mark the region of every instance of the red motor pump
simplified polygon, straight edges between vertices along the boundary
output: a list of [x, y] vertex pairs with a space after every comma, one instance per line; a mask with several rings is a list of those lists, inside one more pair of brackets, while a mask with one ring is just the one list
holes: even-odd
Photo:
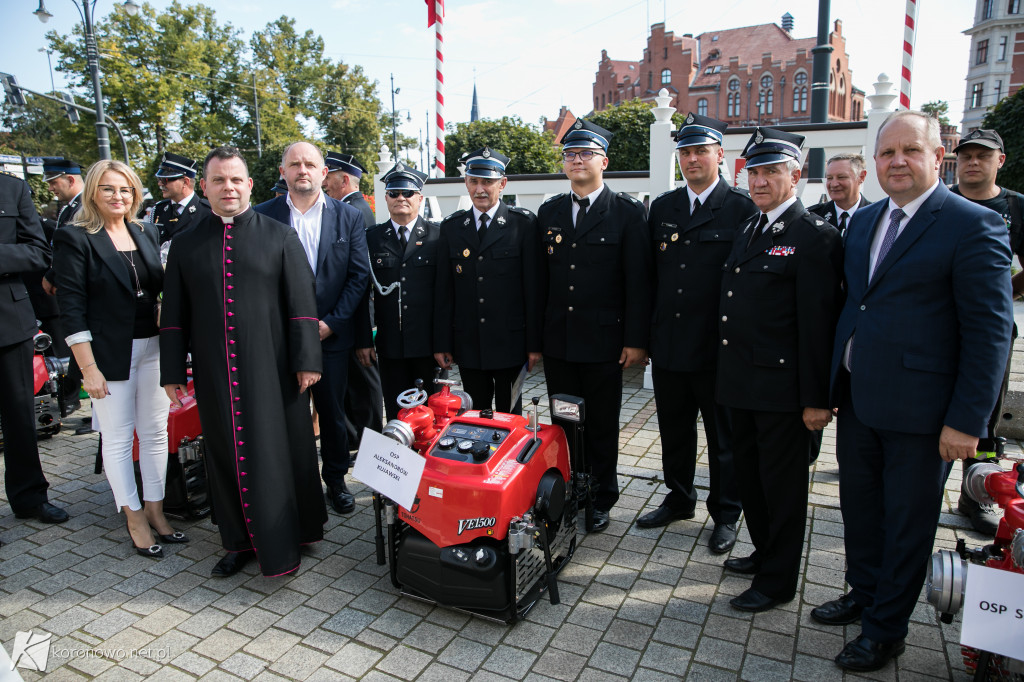
[[[32, 361], [33, 391], [33, 405], [37, 438], [48, 438], [59, 432], [62, 426], [62, 418], [65, 414], [61, 402], [61, 382], [67, 371], [67, 362], [44, 354], [51, 346], [53, 339], [47, 334], [39, 330], [33, 338], [34, 353]], [[5, 442], [2, 431], [0, 429], [0, 446]]]
[[[983, 547], [968, 549], [964, 540], [959, 538], [955, 551], [943, 550], [935, 553], [929, 566], [926, 587], [927, 600], [936, 608], [942, 621], [948, 624], [963, 605], [969, 564], [976, 564], [1007, 571], [1024, 574], [1024, 461], [1020, 461], [1010, 470], [1005, 470], [996, 463], [984, 462], [973, 465], [967, 471], [963, 488], [970, 497], [983, 505], [996, 504], [1005, 511], [998, 525], [994, 543]], [[1024, 681], [1024, 662], [962, 645], [963, 660], [967, 670], [974, 673], [974, 680], [1000, 679]]]
[[[414, 504], [408, 510], [374, 493], [377, 528], [378, 563], [384, 564], [386, 554], [393, 584], [409, 596], [507, 623], [522, 618], [546, 591], [553, 604], [558, 602], [556, 576], [575, 551], [578, 509], [587, 509], [587, 528], [593, 527], [589, 475], [585, 473], [580, 435], [584, 401], [570, 396], [552, 396], [552, 414], [575, 424], [571, 457], [567, 435], [560, 426], [538, 424], [536, 397], [529, 417], [471, 409], [469, 396], [451, 387], [455, 382], [435, 379], [443, 389], [428, 398], [421, 383], [399, 396], [399, 417], [389, 422], [382, 433], [421, 454], [426, 461]], [[386, 553], [382, 528], [387, 521]]]

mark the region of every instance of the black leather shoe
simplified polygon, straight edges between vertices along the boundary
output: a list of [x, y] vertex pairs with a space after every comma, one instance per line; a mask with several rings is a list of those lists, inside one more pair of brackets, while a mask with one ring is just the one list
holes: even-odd
[[903, 639], [888, 643], [881, 643], [861, 635], [845, 645], [843, 649], [834, 659], [838, 666], [846, 670], [861, 672], [869, 672], [881, 669], [892, 659], [902, 654], [905, 649], [905, 643]]
[[735, 523], [729, 524], [722, 524], [716, 523], [712, 534], [709, 540], [709, 549], [714, 554], [724, 554], [731, 550], [735, 544], [737, 537], [737, 529]]
[[853, 623], [860, 619], [864, 606], [857, 603], [849, 593], [837, 599], [825, 603], [811, 610], [811, 618], [820, 624], [841, 626]]
[[218, 562], [211, 571], [211, 577], [228, 577], [237, 573], [254, 558], [254, 551], [249, 550], [241, 552], [229, 552], [223, 557]]
[[157, 537], [165, 544], [177, 544], [190, 542], [190, 538], [184, 532], [176, 531], [170, 534], [164, 535], [157, 533]]
[[996, 508], [989, 504], [983, 505], [971, 498], [962, 487], [957, 506], [958, 512], [968, 517], [975, 531], [989, 537], [994, 537], [997, 532], [1000, 516]]
[[338, 484], [332, 485], [328, 485], [326, 497], [328, 501], [339, 514], [347, 514], [353, 512], [355, 505], [354, 497], [349, 491], [344, 481]]
[[653, 511], [643, 515], [638, 518], [636, 524], [640, 528], [652, 528], [665, 526], [675, 520], [690, 519], [694, 518], [695, 514], [694, 510], [675, 510], [670, 507], [663, 504]]
[[44, 502], [33, 508], [20, 512], [15, 512], [15, 518], [22, 519], [34, 518], [45, 523], [61, 523], [66, 522], [69, 518], [68, 513], [64, 510], [55, 506], [48, 502]]
[[593, 510], [593, 526], [590, 532], [601, 532], [607, 529], [609, 524], [609, 511]]
[[755, 613], [767, 611], [789, 600], [782, 600], [767, 596], [752, 588], [751, 588], [730, 600], [730, 605], [739, 610], [747, 612]]
[[161, 545], [156, 544], [146, 547], [141, 547], [135, 546], [133, 541], [131, 541], [134, 548], [137, 554], [144, 557], [157, 559], [165, 557]]
[[747, 575], [752, 575], [757, 573], [760, 567], [759, 562], [755, 561], [752, 557], [742, 557], [726, 559], [723, 565], [726, 569], [736, 573]]

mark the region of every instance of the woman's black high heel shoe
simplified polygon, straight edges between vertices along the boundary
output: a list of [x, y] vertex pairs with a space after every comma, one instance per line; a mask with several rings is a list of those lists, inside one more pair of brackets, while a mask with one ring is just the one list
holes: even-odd
[[129, 540], [138, 555], [149, 558], [159, 559], [164, 557], [163, 549], [158, 543], [145, 548], [139, 547], [134, 544], [134, 540], [131, 536], [130, 529], [126, 523], [126, 529], [129, 534]]
[[154, 528], [154, 532], [160, 540], [162, 542], [166, 544], [177, 544], [190, 542], [190, 538], [187, 535], [180, 531], [175, 531], [172, 533], [167, 535], [159, 534]]

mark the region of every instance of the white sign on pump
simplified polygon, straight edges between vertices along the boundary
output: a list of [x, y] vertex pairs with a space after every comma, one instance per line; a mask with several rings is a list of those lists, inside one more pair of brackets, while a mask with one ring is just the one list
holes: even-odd
[[357, 479], [406, 509], [413, 507], [425, 464], [425, 459], [416, 452], [377, 432], [367, 428], [363, 432], [356, 462], [351, 474]]
[[1024, 574], [972, 564], [968, 567], [961, 632], [961, 643], [968, 646], [1017, 659], [1024, 659]]

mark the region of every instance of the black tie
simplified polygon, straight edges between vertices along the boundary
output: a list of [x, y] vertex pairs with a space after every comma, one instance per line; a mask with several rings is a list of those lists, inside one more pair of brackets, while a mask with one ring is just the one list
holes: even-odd
[[840, 217], [840, 222], [839, 229], [841, 237], [845, 237], [847, 229], [847, 223], [849, 215], [845, 210]]
[[586, 215], [587, 209], [590, 205], [590, 201], [589, 197], [584, 198], [580, 198], [573, 194], [571, 199], [578, 204], [579, 208], [576, 218], [575, 225], [578, 225], [582, 217]]
[[484, 213], [480, 215], [480, 226], [478, 232], [478, 240], [482, 242], [486, 234], [487, 230], [488, 214]]
[[768, 217], [766, 214], [762, 213], [756, 227], [752, 232], [748, 242], [748, 249], [760, 235], [768, 223]]
[[699, 198], [698, 198], [694, 200], [694, 201], [691, 213], [691, 216], [696, 214], [699, 209], [701, 205]]
[[400, 230], [401, 235], [400, 240], [402, 247], [403, 252], [407, 249], [409, 233], [409, 228], [406, 226], [402, 226]]

